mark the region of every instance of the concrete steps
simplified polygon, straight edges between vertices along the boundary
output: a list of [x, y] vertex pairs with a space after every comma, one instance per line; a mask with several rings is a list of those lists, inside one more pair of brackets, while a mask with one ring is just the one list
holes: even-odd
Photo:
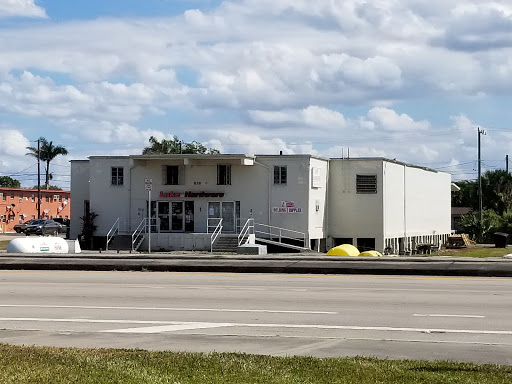
[[223, 252], [236, 253], [238, 245], [238, 235], [234, 234], [221, 234], [217, 239], [213, 246], [213, 252]]
[[132, 248], [132, 239], [131, 235], [129, 235], [117, 234], [117, 235], [113, 237], [108, 246], [109, 251], [110, 250], [131, 250]]

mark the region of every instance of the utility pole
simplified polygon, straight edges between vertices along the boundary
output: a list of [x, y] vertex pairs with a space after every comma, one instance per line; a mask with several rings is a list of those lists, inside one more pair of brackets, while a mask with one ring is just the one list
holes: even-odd
[[506, 172], [508, 176], [509, 170], [509, 157], [510, 156], [506, 155]]
[[42, 218], [41, 217], [41, 213], [40, 211], [41, 205], [41, 196], [40, 177], [40, 139], [38, 139], [37, 142], [37, 155], [38, 175], [38, 198], [37, 203], [38, 219]]
[[478, 126], [478, 185], [479, 207], [479, 241], [482, 242], [483, 240], [483, 212], [482, 191], [481, 167], [481, 134], [485, 135], [485, 131], [480, 129]]

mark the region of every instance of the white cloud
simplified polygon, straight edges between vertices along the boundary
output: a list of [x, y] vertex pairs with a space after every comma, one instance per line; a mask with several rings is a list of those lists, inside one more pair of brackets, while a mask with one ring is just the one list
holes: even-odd
[[399, 114], [394, 110], [382, 107], [373, 107], [368, 113], [368, 119], [375, 124], [372, 128], [380, 128], [387, 131], [412, 131], [425, 130], [430, 127], [430, 123], [427, 121], [414, 121], [411, 117], [406, 114]]
[[2, 0], [0, 3], [0, 18], [17, 17], [28, 17], [45, 18], [47, 17], [46, 13], [44, 9], [36, 5], [34, 0]]
[[258, 110], [254, 110], [248, 111], [249, 117], [253, 123], [267, 125], [304, 125], [326, 130], [336, 128], [344, 128], [346, 125], [345, 117], [339, 112], [316, 106], [310, 106], [301, 110], [262, 111]]

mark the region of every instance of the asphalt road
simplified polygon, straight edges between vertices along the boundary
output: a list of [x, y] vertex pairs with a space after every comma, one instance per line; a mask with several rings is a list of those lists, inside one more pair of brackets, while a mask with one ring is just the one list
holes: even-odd
[[191, 273], [0, 271], [0, 343], [84, 347], [106, 347], [185, 351], [231, 351], [273, 355], [354, 356], [358, 355], [397, 359], [450, 360], [506, 364], [512, 364], [512, 278], [469, 278], [435, 277], [332, 275], [280, 275]]

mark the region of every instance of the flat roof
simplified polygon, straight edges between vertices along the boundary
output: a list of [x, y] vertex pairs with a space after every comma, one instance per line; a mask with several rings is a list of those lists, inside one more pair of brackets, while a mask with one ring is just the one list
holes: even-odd
[[416, 168], [436, 173], [442, 172], [435, 169], [421, 166], [405, 162], [399, 161], [395, 159], [391, 159], [382, 157], [361, 157], [359, 158], [333, 158], [329, 159], [332, 160], [355, 161], [382, 161], [389, 162], [413, 168]]

